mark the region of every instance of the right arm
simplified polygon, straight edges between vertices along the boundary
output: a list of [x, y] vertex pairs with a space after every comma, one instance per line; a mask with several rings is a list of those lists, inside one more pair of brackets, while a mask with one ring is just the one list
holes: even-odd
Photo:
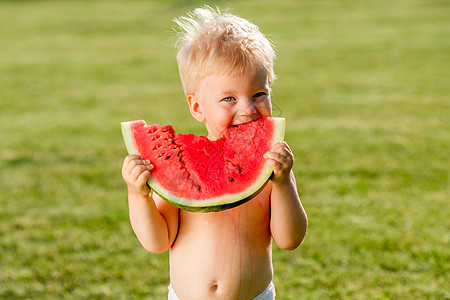
[[177, 235], [179, 218], [179, 209], [157, 196], [154, 197], [150, 196], [151, 189], [146, 185], [147, 179], [151, 176], [150, 172], [153, 167], [149, 162], [145, 162], [137, 155], [128, 155], [123, 162], [122, 175], [127, 185], [130, 221], [133, 229], [143, 247], [148, 251], [154, 253], [162, 253], [169, 249], [173, 243]]

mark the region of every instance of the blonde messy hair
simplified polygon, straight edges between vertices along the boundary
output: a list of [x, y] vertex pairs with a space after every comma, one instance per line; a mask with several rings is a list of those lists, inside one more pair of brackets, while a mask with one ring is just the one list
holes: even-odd
[[194, 10], [185, 17], [181, 17], [174, 20], [180, 27], [177, 45], [179, 49], [177, 60], [181, 80], [185, 94], [194, 93], [197, 87], [199, 80], [214, 73], [232, 75], [241, 75], [247, 72], [254, 74], [266, 72], [270, 87], [275, 78], [273, 67], [275, 56], [275, 51], [273, 46], [254, 24], [244, 19], [226, 12], [222, 12], [216, 7], [216, 11], [207, 5]]

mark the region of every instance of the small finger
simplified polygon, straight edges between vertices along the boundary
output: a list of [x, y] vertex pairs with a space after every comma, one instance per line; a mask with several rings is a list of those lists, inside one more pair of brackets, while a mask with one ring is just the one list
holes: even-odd
[[130, 174], [132, 179], [137, 180], [142, 173], [150, 170], [144, 165], [136, 165], [132, 170]]
[[271, 149], [272, 151], [276, 151], [281, 150], [287, 151], [287, 152], [292, 154], [292, 150], [290, 148], [287, 143], [283, 142], [278, 142], [280, 143], [276, 143]]
[[136, 155], [129, 155], [124, 159], [123, 166], [123, 170], [128, 170], [132, 168], [133, 168], [137, 161], [141, 159], [140, 156]]
[[283, 147], [288, 148], [290, 151], [290, 148], [286, 142], [282, 141], [282, 142], [275, 143], [272, 147], [272, 148]]
[[145, 182], [149, 179], [150, 175], [150, 171], [149, 170], [145, 170], [147, 171], [142, 172], [138, 177], [136, 181], [139, 185], [141, 185], [145, 184]]
[[271, 166], [274, 168], [278, 168], [277, 169], [282, 167], [283, 166], [282, 163], [279, 162], [279, 161], [271, 159], [268, 159], [266, 162]]
[[264, 156], [265, 159], [270, 159], [278, 161], [282, 161], [287, 160], [287, 157], [277, 152], [271, 151], [268, 152], [264, 154]]
[[[137, 158], [131, 160], [128, 165], [128, 168], [130, 171], [134, 169], [134, 168], [138, 166], [142, 166], [147, 167], [146, 161], [142, 160], [138, 155]], [[150, 162], [147, 163], [150, 164]]]
[[151, 162], [150, 160], [146, 159], [147, 160], [143, 160], [144, 165], [147, 166], [148, 169], [151, 170], [155, 167], [154, 166]]
[[283, 153], [283, 155], [288, 156], [292, 156], [293, 154], [293, 153], [289, 146], [285, 142], [281, 142], [276, 144], [272, 147], [271, 151]]

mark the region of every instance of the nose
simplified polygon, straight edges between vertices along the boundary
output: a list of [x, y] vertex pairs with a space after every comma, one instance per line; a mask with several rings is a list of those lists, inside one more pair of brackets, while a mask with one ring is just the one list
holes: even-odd
[[241, 101], [241, 106], [239, 109], [239, 115], [244, 116], [251, 116], [257, 113], [257, 112], [253, 99], [249, 99], [246, 101]]

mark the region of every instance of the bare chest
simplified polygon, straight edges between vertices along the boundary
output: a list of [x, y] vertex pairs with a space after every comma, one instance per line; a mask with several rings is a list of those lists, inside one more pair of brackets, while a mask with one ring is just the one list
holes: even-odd
[[229, 242], [235, 239], [250, 238], [253, 236], [261, 237], [270, 234], [269, 224], [270, 220], [270, 192], [271, 188], [269, 184], [255, 198], [244, 204], [235, 208], [220, 212], [208, 213], [193, 213], [185, 211], [180, 211], [180, 225], [177, 239], [184, 239], [185, 236], [191, 238], [203, 236], [210, 241], [215, 240], [224, 240]]

